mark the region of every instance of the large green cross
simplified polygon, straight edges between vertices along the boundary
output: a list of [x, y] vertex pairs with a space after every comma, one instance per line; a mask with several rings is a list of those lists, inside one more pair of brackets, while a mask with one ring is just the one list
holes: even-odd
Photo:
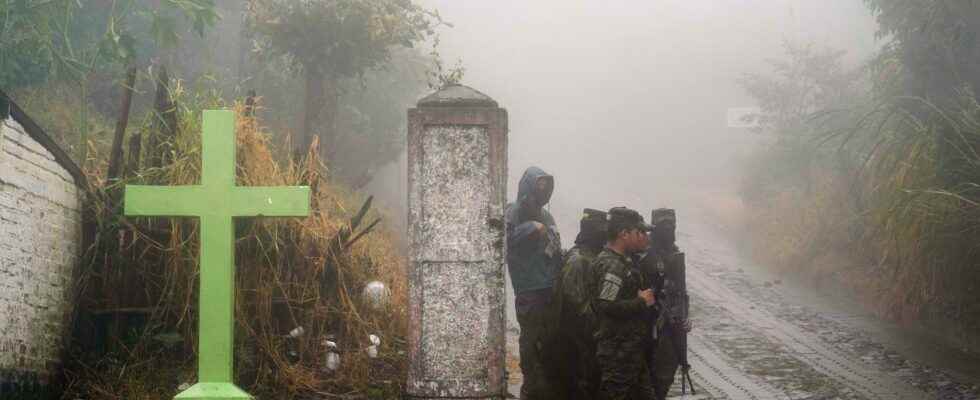
[[198, 217], [200, 221], [200, 267], [198, 383], [178, 395], [176, 399], [251, 399], [250, 395], [233, 384], [234, 290], [234, 237], [233, 218], [253, 216], [277, 217], [309, 215], [309, 187], [252, 187], [236, 186], [234, 112], [222, 110], [206, 110], [203, 117], [202, 150], [202, 176], [200, 185], [170, 187], [127, 185], [125, 191], [125, 214], [133, 216], [161, 216]]

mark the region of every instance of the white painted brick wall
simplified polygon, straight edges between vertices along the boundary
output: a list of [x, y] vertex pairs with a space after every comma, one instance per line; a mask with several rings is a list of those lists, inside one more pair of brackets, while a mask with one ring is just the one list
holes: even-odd
[[44, 378], [51, 363], [58, 363], [59, 354], [67, 329], [64, 325], [69, 304], [66, 300], [71, 280], [71, 272], [77, 262], [81, 223], [79, 191], [68, 171], [59, 165], [48, 151], [29, 136], [17, 122], [11, 118], [0, 122], [0, 371], [17, 371], [35, 373]]

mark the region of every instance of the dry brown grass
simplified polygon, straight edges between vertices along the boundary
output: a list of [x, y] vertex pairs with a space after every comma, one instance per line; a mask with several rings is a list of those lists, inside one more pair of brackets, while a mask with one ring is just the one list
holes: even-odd
[[[256, 397], [282, 399], [317, 397], [374, 398], [397, 398], [404, 374], [407, 288], [404, 258], [396, 245], [395, 234], [381, 227], [347, 248], [331, 254], [329, 241], [348, 224], [364, 197], [328, 180], [314, 149], [301, 161], [283, 163], [276, 160], [269, 138], [256, 119], [244, 117], [241, 104], [235, 106], [237, 116], [238, 172], [240, 185], [310, 185], [312, 190], [311, 214], [308, 218], [246, 219], [236, 221], [236, 367], [237, 383]], [[88, 267], [79, 279], [82, 294], [78, 322], [82, 331], [123, 325], [122, 333], [104, 338], [77, 338], [67, 372], [69, 383], [65, 398], [118, 399], [170, 399], [181, 382], [194, 383], [197, 330], [197, 222], [191, 219], [123, 218], [109, 200], [118, 187], [106, 187], [100, 178], [104, 166], [90, 164], [88, 168], [98, 196], [92, 207], [92, 223], [96, 233]], [[200, 173], [200, 113], [182, 119], [174, 163], [162, 169], [144, 171], [127, 182], [176, 185], [197, 183]], [[362, 286], [370, 280], [382, 280], [392, 292], [389, 307], [376, 311], [363, 304], [359, 296]], [[336, 373], [325, 370], [326, 349], [321, 343], [329, 334], [342, 349], [342, 366]], [[383, 338], [378, 359], [369, 359], [364, 351], [371, 333]], [[142, 318], [124, 318], [119, 309], [143, 309]], [[302, 326], [306, 334], [296, 338], [289, 337], [290, 330]], [[105, 341], [106, 351], [87, 348], [87, 344]], [[161, 343], [161, 336], [180, 340], [172, 347]], [[109, 315], [109, 321], [99, 320], [96, 315]]]

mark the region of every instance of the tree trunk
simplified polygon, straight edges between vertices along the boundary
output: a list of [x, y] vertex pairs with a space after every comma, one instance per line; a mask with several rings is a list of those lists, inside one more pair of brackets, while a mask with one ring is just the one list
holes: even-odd
[[78, 165], [84, 168], [87, 162], [88, 152], [88, 148], [87, 144], [88, 140], [88, 107], [87, 100], [88, 96], [87, 89], [88, 84], [87, 81], [88, 77], [87, 74], [80, 80], [79, 129], [80, 129], [78, 153]]
[[107, 184], [113, 184], [119, 177], [123, 162], [123, 151], [125, 131], [127, 127], [129, 117], [137, 71], [136, 67], [130, 67], [127, 73], [125, 82], [123, 88], [123, 93], [121, 107], [114, 134], [110, 156], [110, 161], [107, 173]]
[[125, 174], [126, 177], [136, 176], [140, 170], [140, 166], [142, 141], [142, 134], [138, 132], [131, 136], [128, 146], [128, 159]]
[[306, 85], [305, 112], [303, 126], [303, 137], [298, 141], [296, 151], [297, 155], [303, 155], [312, 144], [314, 138], [319, 138], [319, 153], [327, 164], [331, 161], [336, 149], [336, 140], [335, 123], [338, 112], [338, 104], [336, 84], [323, 73], [312, 69], [307, 69], [305, 73]]
[[155, 117], [154, 128], [149, 136], [147, 146], [147, 160], [149, 168], [160, 168], [170, 163], [170, 157], [177, 134], [177, 112], [175, 103], [171, 100], [169, 89], [169, 75], [166, 67], [161, 66], [157, 82], [155, 97]]
[[246, 117], [254, 117], [255, 111], [255, 107], [256, 99], [257, 95], [255, 90], [252, 89], [248, 91], [247, 99], [246, 97], [244, 112]]
[[324, 89], [323, 91], [324, 79], [323, 74], [317, 72], [307, 67], [304, 73], [305, 74], [306, 88], [304, 103], [305, 108], [302, 132], [302, 137], [296, 143], [296, 153], [300, 155], [304, 154], [309, 148], [314, 138], [320, 135], [321, 129], [320, 120], [320, 116], [323, 106]]
[[243, 3], [241, 15], [241, 27], [239, 32], [238, 55], [238, 59], [237, 72], [239, 84], [244, 83], [251, 74], [248, 63], [248, 55], [252, 48], [252, 32], [249, 28], [250, 19], [250, 15], [254, 7], [254, 0], [249, 0]]

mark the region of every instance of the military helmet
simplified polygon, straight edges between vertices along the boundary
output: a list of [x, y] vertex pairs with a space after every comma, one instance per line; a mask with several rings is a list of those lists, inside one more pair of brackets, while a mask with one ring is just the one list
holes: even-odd
[[580, 223], [580, 230], [597, 230], [605, 231], [608, 223], [607, 219], [608, 217], [605, 211], [588, 208], [584, 208]]
[[653, 225], [657, 225], [665, 223], [672, 223], [676, 226], [676, 213], [674, 209], [664, 208], [656, 208], [651, 213], [651, 222]]
[[608, 224], [606, 212], [600, 210], [585, 208], [580, 220], [580, 230], [575, 242], [581, 245], [600, 246], [606, 241]]
[[649, 232], [653, 230], [653, 226], [645, 223], [642, 216], [636, 211], [625, 207], [614, 207], [608, 211], [608, 235], [613, 236], [624, 230], [636, 228], [644, 232]]

